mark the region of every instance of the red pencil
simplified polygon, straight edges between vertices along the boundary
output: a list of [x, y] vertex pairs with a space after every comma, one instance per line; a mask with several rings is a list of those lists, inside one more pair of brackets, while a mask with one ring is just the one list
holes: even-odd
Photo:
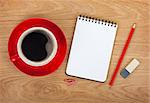
[[131, 29], [127, 40], [122, 51], [120, 58], [119, 57], [118, 63], [115, 69], [113, 74], [109, 83], [110, 87], [111, 85], [112, 87], [115, 80], [117, 74], [119, 70], [119, 69], [124, 57], [128, 47], [132, 37], [135, 30], [136, 24], [134, 23]]

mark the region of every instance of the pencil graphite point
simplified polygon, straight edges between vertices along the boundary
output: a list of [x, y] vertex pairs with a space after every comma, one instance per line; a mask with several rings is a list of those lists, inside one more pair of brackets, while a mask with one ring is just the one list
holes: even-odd
[[136, 23], [134, 23], [133, 26], [134, 29], [136, 27]]

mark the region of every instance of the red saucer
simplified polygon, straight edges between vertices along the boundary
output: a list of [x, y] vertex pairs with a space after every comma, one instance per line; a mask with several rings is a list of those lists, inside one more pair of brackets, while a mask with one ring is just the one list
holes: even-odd
[[[9, 55], [11, 60], [18, 69], [23, 72], [29, 75], [36, 76], [41, 76], [49, 74], [58, 69], [58, 68], [63, 61], [64, 60], [67, 48], [67, 45], [66, 40], [64, 34], [60, 28], [57, 25], [46, 19], [40, 18], [30, 18], [32, 19], [28, 19], [19, 24], [13, 31], [9, 39], [8, 48]], [[17, 48], [17, 44], [18, 40], [22, 33], [28, 29], [29, 29], [33, 27], [43, 27], [51, 31], [54, 35], [57, 41], [58, 47], [57, 52], [55, 56], [48, 64], [41, 66], [32, 66], [25, 63], [18, 55]]]

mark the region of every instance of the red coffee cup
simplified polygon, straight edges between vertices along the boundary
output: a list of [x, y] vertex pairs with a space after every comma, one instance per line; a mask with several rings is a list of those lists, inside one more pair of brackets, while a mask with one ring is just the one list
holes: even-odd
[[8, 45], [8, 48], [10, 59], [15, 65], [18, 69], [27, 74], [34, 76], [39, 76], [46, 75], [53, 72], [54, 71], [59, 67], [65, 57], [67, 46], [66, 40], [64, 34], [60, 28], [57, 25], [46, 19], [40, 18], [32, 18], [27, 20], [26, 20], [21, 23], [15, 28], [11, 34]]

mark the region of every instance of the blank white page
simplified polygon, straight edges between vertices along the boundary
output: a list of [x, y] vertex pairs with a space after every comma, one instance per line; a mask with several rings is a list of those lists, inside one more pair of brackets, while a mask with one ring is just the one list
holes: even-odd
[[106, 81], [109, 67], [111, 57], [117, 29], [118, 25], [113, 23], [111, 23], [104, 21], [94, 19], [86, 18], [82, 16], [78, 16], [75, 29], [74, 35], [73, 39], [70, 53], [67, 66], [66, 72], [68, 75], [75, 76], [82, 78], [98, 81], [102, 82]]

